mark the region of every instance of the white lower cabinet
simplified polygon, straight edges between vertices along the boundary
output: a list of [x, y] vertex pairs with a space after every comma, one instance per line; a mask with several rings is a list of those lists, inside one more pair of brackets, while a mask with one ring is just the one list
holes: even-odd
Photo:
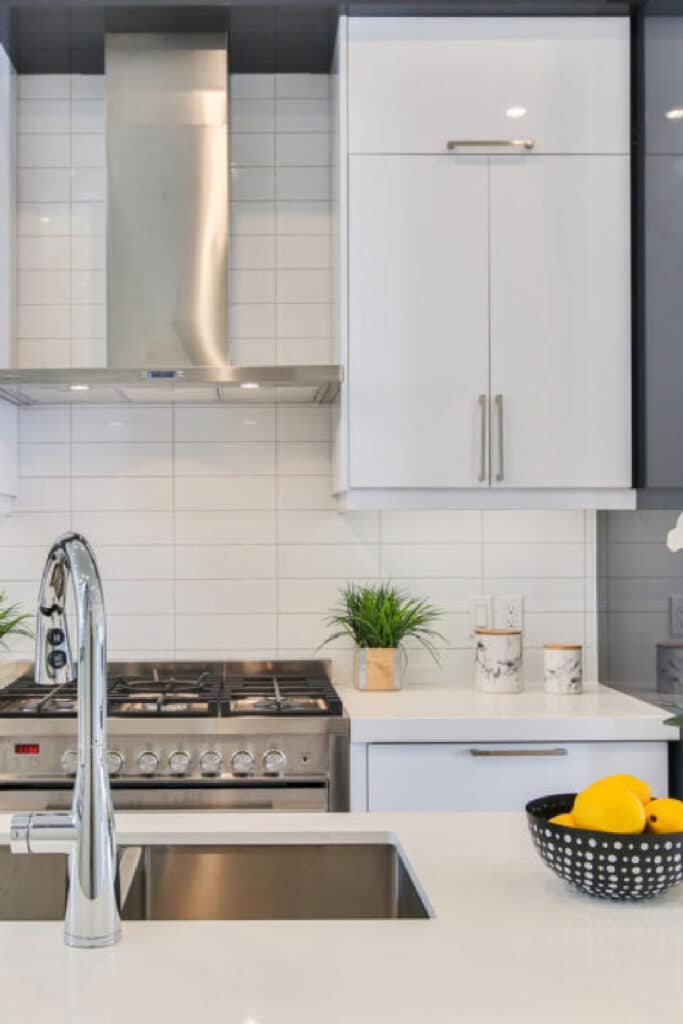
[[603, 742], [493, 743], [371, 744], [368, 748], [367, 771], [368, 811], [520, 811], [529, 799], [553, 793], [574, 792], [603, 775], [626, 772], [639, 776], [648, 782], [657, 795], [666, 795], [668, 791], [667, 743], [663, 742]]

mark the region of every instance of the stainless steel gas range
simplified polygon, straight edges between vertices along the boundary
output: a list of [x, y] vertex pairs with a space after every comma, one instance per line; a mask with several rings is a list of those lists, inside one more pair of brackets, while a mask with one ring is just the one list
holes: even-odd
[[[113, 663], [108, 666], [108, 766], [116, 809], [347, 810], [349, 723], [323, 661], [251, 662]], [[37, 685], [28, 674], [0, 691], [0, 810], [69, 808], [76, 765], [76, 685], [72, 681], [53, 686]]]

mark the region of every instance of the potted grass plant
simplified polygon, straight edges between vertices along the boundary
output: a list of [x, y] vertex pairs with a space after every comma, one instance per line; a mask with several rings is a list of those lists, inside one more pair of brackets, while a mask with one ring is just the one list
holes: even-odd
[[400, 688], [403, 667], [407, 657], [405, 646], [407, 640], [418, 641], [438, 663], [439, 657], [434, 641], [443, 638], [434, 628], [434, 624], [443, 614], [425, 600], [416, 598], [387, 582], [375, 585], [348, 584], [340, 590], [340, 603], [331, 613], [327, 624], [334, 630], [323, 643], [327, 644], [343, 636], [350, 636], [355, 645], [354, 658], [354, 685], [360, 690], [394, 690]]
[[[27, 624], [31, 616], [20, 611], [19, 604], [10, 604], [5, 592], [0, 590], [0, 652], [9, 650], [7, 642], [10, 637], [26, 637], [30, 638], [34, 635]], [[0, 660], [0, 687], [13, 679], [19, 674], [16, 664], [12, 662], [4, 662]]]

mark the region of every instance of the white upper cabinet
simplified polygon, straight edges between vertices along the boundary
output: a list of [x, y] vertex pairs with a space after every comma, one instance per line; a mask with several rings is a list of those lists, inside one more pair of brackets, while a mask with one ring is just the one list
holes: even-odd
[[534, 153], [629, 153], [629, 24], [627, 18], [565, 17], [443, 17], [399, 18], [354, 18], [349, 20], [349, 152], [354, 153], [443, 153], [449, 142], [483, 142], [480, 152], [504, 152], [509, 146], [485, 144], [528, 140], [534, 142]]
[[350, 479], [351, 487], [460, 487], [487, 486], [486, 397], [488, 390], [488, 175], [486, 158], [354, 156], [350, 160], [349, 255], [352, 271], [349, 282], [351, 351], [349, 373]]
[[10, 499], [16, 497], [18, 482], [18, 412], [16, 407], [5, 401], [0, 400], [0, 512], [7, 510]]
[[629, 157], [623, 156], [521, 156], [491, 159], [490, 174], [491, 305], [491, 481], [496, 488], [629, 488], [631, 481], [631, 374]]

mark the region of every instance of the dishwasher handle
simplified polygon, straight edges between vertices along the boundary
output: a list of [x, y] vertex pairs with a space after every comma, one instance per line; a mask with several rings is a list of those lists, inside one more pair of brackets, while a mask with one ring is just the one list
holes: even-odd
[[568, 749], [564, 747], [540, 748], [508, 749], [501, 750], [487, 749], [473, 747], [468, 750], [472, 757], [549, 757], [568, 756]]

